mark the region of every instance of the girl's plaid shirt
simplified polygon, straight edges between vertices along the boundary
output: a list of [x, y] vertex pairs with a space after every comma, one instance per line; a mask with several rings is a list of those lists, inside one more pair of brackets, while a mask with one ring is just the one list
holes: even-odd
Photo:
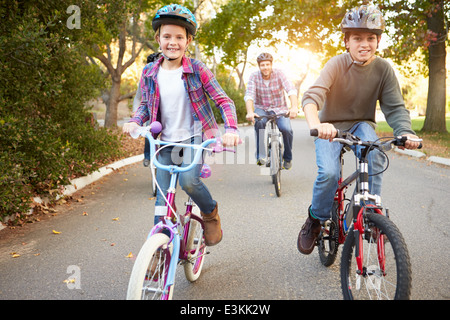
[[[182, 62], [183, 73], [182, 76], [191, 106], [192, 115], [195, 121], [200, 121], [203, 134], [207, 139], [218, 136], [218, 126], [208, 100], [210, 98], [220, 110], [223, 119], [226, 132], [238, 133], [236, 110], [234, 103], [226, 94], [217, 81], [215, 77], [205, 64], [197, 60], [188, 58], [184, 56]], [[139, 86], [142, 93], [142, 99], [139, 107], [134, 114], [130, 121], [135, 122], [141, 126], [150, 119], [150, 123], [156, 121], [160, 121], [158, 111], [160, 103], [160, 97], [157, 80], [157, 74], [163, 58], [162, 57], [154, 62], [146, 65], [143, 70]]]

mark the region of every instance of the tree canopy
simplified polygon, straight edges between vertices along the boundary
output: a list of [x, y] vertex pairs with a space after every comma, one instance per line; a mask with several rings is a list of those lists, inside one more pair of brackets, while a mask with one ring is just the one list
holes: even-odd
[[[324, 53], [328, 58], [345, 50], [339, 25], [346, 11], [350, 8], [370, 2], [351, 0], [344, 1], [332, 0], [265, 0], [261, 1], [245, 0], [230, 0], [223, 5], [215, 17], [203, 25], [199, 38], [208, 55], [222, 54], [222, 62], [234, 68], [241, 63], [246, 61], [247, 47], [262, 40], [269, 41], [269, 45], [274, 45], [280, 41], [315, 52]], [[422, 72], [430, 77], [428, 94], [427, 113], [424, 130], [446, 132], [445, 124], [446, 80], [445, 64], [446, 46], [448, 42], [448, 27], [450, 2], [442, 0], [379, 0], [372, 3], [379, 6], [385, 17], [387, 25], [386, 34], [391, 40], [387, 49], [380, 53], [383, 57], [388, 57], [397, 63], [407, 65], [410, 60], [419, 57]], [[277, 39], [275, 35], [281, 31], [287, 34], [285, 40]]]

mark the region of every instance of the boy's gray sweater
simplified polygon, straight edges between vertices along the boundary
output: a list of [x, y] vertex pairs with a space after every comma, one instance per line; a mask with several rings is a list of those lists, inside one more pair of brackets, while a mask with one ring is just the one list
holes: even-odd
[[366, 66], [353, 63], [349, 53], [345, 53], [330, 59], [323, 68], [318, 79], [304, 94], [302, 100], [302, 106], [311, 103], [318, 105], [320, 121], [331, 123], [339, 130], [349, 130], [355, 122], [365, 121], [375, 127], [375, 121], [377, 101], [379, 101], [380, 107], [385, 116], [387, 122], [393, 129], [395, 136], [409, 133], [416, 134], [411, 128], [409, 112], [405, 107], [398, 81], [392, 68], [386, 60], [378, 57]]

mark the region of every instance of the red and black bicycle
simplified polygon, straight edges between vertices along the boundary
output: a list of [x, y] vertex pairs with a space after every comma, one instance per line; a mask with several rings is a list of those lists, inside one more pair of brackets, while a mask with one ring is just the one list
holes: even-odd
[[[383, 207], [379, 196], [370, 194], [369, 185], [369, 162], [366, 158], [370, 152], [376, 149], [380, 151], [388, 158], [385, 153], [394, 146], [404, 146], [407, 137], [397, 137], [382, 138], [373, 142], [365, 141], [347, 132], [339, 132], [334, 141], [338, 141], [344, 145], [341, 152], [341, 176], [334, 200], [331, 219], [322, 224], [322, 229], [317, 241], [321, 263], [326, 266], [331, 266], [336, 260], [339, 245], [344, 244], [342, 252], [340, 269], [342, 293], [345, 299], [410, 299], [412, 277], [410, 260], [406, 244], [400, 231], [390, 219], [388, 209]], [[343, 166], [343, 154], [353, 146], [361, 146], [361, 156], [357, 161], [357, 170], [344, 179], [342, 172]], [[349, 197], [347, 192], [352, 183], [356, 183], [354, 190]], [[317, 130], [312, 129], [310, 134], [317, 137]]]

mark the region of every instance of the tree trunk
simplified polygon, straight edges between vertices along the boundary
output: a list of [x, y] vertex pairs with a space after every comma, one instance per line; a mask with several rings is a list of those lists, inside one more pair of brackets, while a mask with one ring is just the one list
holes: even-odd
[[105, 118], [105, 122], [104, 126], [107, 128], [117, 127], [118, 115], [118, 105], [120, 101], [120, 89], [121, 77], [112, 77], [112, 85], [108, 102], [106, 106]]
[[431, 17], [427, 18], [428, 34], [430, 43], [429, 48], [429, 56], [428, 60], [429, 70], [429, 80], [426, 117], [422, 131], [433, 132], [447, 132], [445, 115], [446, 107], [446, 50], [445, 46], [446, 34], [444, 19], [443, 4], [444, 0], [433, 0], [436, 10], [431, 10]]

